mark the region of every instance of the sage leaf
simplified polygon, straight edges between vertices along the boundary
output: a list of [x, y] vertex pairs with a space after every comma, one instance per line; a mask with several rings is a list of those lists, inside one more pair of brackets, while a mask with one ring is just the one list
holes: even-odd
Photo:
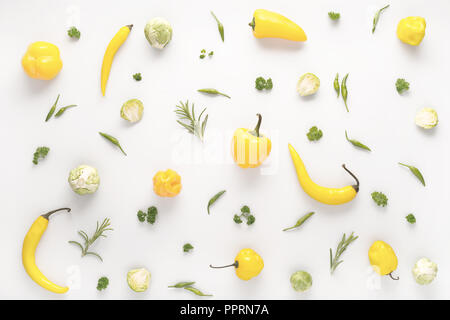
[[419, 170], [419, 169], [413, 166], [402, 163], [399, 163], [399, 165], [409, 168], [410, 170], [417, 178], [423, 185], [424, 186], [426, 185], [424, 180], [423, 176]]

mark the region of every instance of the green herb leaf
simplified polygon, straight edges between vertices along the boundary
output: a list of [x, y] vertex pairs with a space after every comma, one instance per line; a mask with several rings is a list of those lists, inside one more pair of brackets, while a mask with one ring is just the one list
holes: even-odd
[[340, 17], [340, 13], [330, 12], [328, 12], [328, 15], [330, 19], [334, 20], [338, 20]]
[[323, 134], [322, 130], [318, 129], [317, 126], [314, 126], [310, 128], [308, 133], [306, 134], [308, 139], [311, 141], [316, 141], [320, 140], [323, 135]]
[[379, 206], [385, 207], [386, 206], [388, 202], [388, 198], [387, 197], [384, 193], [380, 192], [372, 192], [371, 196], [375, 203]]
[[399, 163], [399, 165], [409, 168], [412, 173], [416, 176], [423, 185], [424, 186], [426, 185], [422, 174], [421, 173], [416, 167], [402, 163]]
[[380, 16], [381, 12], [389, 7], [389, 5], [386, 6], [377, 11], [374, 17], [373, 22], [373, 27], [372, 32], [373, 34], [375, 30]]
[[219, 32], [222, 40], [224, 43], [224, 29], [223, 25], [218, 19], [215, 14], [211, 11], [212, 16], [213, 16], [217, 23]]
[[409, 85], [410, 87], [409, 81], [408, 83], [405, 79], [399, 78], [398, 78], [395, 85], [396, 85], [396, 90], [397, 90], [399, 94], [401, 94], [409, 90]]
[[415, 224], [416, 223], [416, 219], [414, 215], [413, 214], [409, 214], [405, 217], [407, 221], [408, 222], [411, 224]]
[[292, 229], [297, 228], [300, 226], [308, 219], [313, 215], [315, 214], [315, 212], [311, 212], [306, 214], [299, 219], [294, 226], [283, 229], [283, 231], [287, 231]]
[[70, 105], [63, 107], [59, 109], [55, 115], [55, 117], [60, 117], [67, 109], [72, 108], [78, 106], [76, 105]]
[[334, 257], [333, 256], [331, 247], [330, 249], [330, 270], [331, 274], [333, 273], [338, 266], [340, 264], [344, 261], [340, 260], [339, 260], [341, 256], [348, 246], [358, 238], [358, 236], [355, 237], [353, 236], [354, 232], [352, 232], [350, 236], [347, 238], [346, 237], [345, 233], [344, 233], [342, 238], [337, 247]]
[[35, 152], [33, 156], [33, 160], [32, 162], [36, 165], [38, 164], [39, 160], [40, 159], [44, 159], [47, 155], [50, 149], [48, 147], [42, 146], [44, 147], [38, 147]]
[[60, 95], [59, 93], [55, 102], [52, 106], [47, 115], [45, 121], [47, 122], [52, 116], [56, 108], [56, 106], [58, 102]]
[[345, 136], [347, 141], [348, 141], [355, 146], [366, 150], [371, 151], [371, 149], [367, 146], [356, 140], [349, 139], [347, 133], [346, 129], [345, 132]]
[[98, 279], [97, 290], [100, 291], [106, 289], [109, 284], [109, 279], [106, 277], [102, 277]]
[[195, 282], [180, 282], [174, 285], [168, 286], [170, 288], [181, 288], [195, 284]]
[[232, 98], [228, 95], [218, 91], [218, 90], [211, 88], [207, 88], [203, 89], [199, 89], [196, 91], [200, 92], [214, 95], [221, 95], [231, 99]]
[[183, 252], [188, 252], [193, 249], [195, 248], [189, 243], [185, 243], [187, 244], [184, 244], [183, 248]]
[[219, 192], [210, 199], [208, 203], [207, 208], [208, 214], [210, 214], [210, 206], [214, 204], [226, 191], [227, 190], [223, 190]]
[[133, 75], [133, 78], [137, 81], [141, 81], [142, 79], [141, 73], [137, 73]]
[[108, 134], [101, 132], [99, 132], [100, 135], [105, 138], [109, 141], [115, 145], [121, 150], [124, 155], [127, 155], [123, 149], [122, 148], [118, 140], [114, 137]]
[[[180, 105], [177, 104], [175, 112], [179, 119], [177, 122], [186, 129], [190, 133], [196, 136], [203, 142], [205, 129], [207, 124], [208, 115], [202, 120], [202, 116], [206, 108], [204, 108], [197, 119], [195, 116], [194, 104], [193, 103], [190, 111], [189, 106], [189, 102], [184, 103], [180, 101]], [[184, 123], [180, 120], [186, 120], [190, 123]]]
[[80, 31], [74, 26], [72, 26], [68, 31], [68, 36], [72, 38], [79, 39], [80, 37]]
[[147, 214], [144, 212], [140, 210], [139, 210], [137, 214], [137, 217], [140, 222], [144, 222], [146, 219]]

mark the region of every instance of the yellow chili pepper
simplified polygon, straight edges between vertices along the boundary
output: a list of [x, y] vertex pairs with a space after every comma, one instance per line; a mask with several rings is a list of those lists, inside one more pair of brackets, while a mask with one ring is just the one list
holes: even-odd
[[117, 51], [126, 40], [133, 26], [134, 25], [128, 25], [119, 29], [119, 30], [110, 42], [105, 52], [102, 65], [101, 74], [101, 88], [103, 96], [105, 95], [106, 86], [109, 76], [113, 60], [115, 55]]
[[400, 278], [394, 278], [391, 273], [396, 270], [398, 265], [398, 260], [396, 255], [394, 251], [390, 245], [383, 241], [375, 241], [370, 248], [368, 254], [370, 263], [376, 272], [381, 275], [389, 275], [393, 280], [397, 280]]
[[60, 57], [60, 53], [58, 47], [48, 42], [38, 41], [30, 44], [25, 54], [22, 59], [22, 65], [24, 69], [28, 76], [32, 78], [44, 80], [48, 80], [52, 79], [59, 73], [62, 68], [62, 61]]
[[162, 197], [174, 197], [180, 192], [182, 187], [181, 182], [181, 177], [173, 170], [169, 169], [165, 171], [158, 171], [153, 178], [153, 184], [154, 192], [158, 195]]
[[42, 287], [52, 292], [61, 294], [67, 292], [69, 288], [67, 287], [62, 287], [55, 284], [45, 277], [43, 273], [37, 268], [35, 261], [35, 252], [41, 238], [47, 228], [50, 216], [54, 213], [63, 210], [71, 211], [71, 208], [62, 208], [48, 212], [38, 217], [32, 225], [26, 235], [24, 239], [22, 251], [22, 260], [24, 268], [33, 281], [34, 281]]
[[291, 144], [289, 144], [289, 149], [297, 174], [298, 179], [302, 188], [309, 196], [318, 201], [326, 204], [333, 205], [343, 204], [352, 200], [356, 196], [359, 189], [359, 182], [355, 175], [351, 172], [343, 164], [343, 168], [356, 180], [357, 184], [340, 188], [329, 188], [318, 185], [312, 181], [307, 172], [303, 162]]
[[258, 122], [254, 130], [250, 131], [249, 129], [239, 128], [234, 133], [232, 141], [232, 153], [234, 161], [242, 168], [254, 168], [259, 166], [269, 155], [271, 151], [271, 140], [259, 133], [262, 120], [262, 116], [258, 113]]
[[252, 22], [248, 24], [252, 27], [254, 36], [257, 38], [280, 38], [293, 41], [306, 41], [307, 37], [305, 33], [302, 28], [292, 21], [285, 17], [277, 13], [262, 9], [257, 9], [254, 13]]
[[240, 250], [235, 259], [234, 263], [229, 265], [217, 267], [210, 265], [211, 268], [225, 268], [229, 267], [234, 266], [236, 271], [236, 275], [242, 280], [249, 280], [252, 278], [257, 276], [262, 270], [264, 266], [264, 262], [260, 255], [257, 254], [254, 250], [247, 248]]
[[397, 36], [401, 41], [410, 45], [416, 46], [420, 44], [425, 35], [426, 22], [424, 18], [420, 17], [408, 17], [401, 20], [400, 21], [397, 27]]

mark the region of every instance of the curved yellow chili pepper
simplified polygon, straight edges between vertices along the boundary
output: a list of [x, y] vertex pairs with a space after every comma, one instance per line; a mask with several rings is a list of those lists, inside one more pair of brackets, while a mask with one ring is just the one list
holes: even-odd
[[22, 260], [24, 268], [33, 281], [34, 281], [42, 287], [52, 292], [61, 294], [66, 292], [70, 289], [67, 287], [62, 287], [55, 284], [45, 277], [43, 273], [37, 268], [35, 261], [35, 252], [40, 240], [48, 225], [50, 215], [58, 211], [66, 210], [70, 213], [71, 208], [62, 208], [48, 212], [38, 217], [32, 225], [26, 235], [24, 239], [22, 251]]
[[217, 267], [210, 265], [211, 268], [225, 268], [234, 266], [236, 271], [236, 275], [242, 280], [249, 280], [254, 277], [256, 277], [262, 270], [264, 266], [264, 262], [260, 255], [259, 255], [253, 250], [249, 248], [244, 249], [240, 250], [235, 259], [234, 263], [229, 265]]
[[309, 196], [318, 201], [326, 204], [333, 205], [343, 204], [352, 200], [356, 195], [359, 190], [359, 182], [355, 175], [351, 172], [343, 164], [343, 168], [356, 180], [357, 184], [350, 186], [346, 186], [342, 188], [329, 188], [318, 185], [312, 181], [307, 172], [303, 162], [293, 147], [289, 143], [289, 149], [297, 174], [298, 179], [302, 188]]
[[248, 24], [252, 27], [254, 36], [257, 38], [280, 38], [293, 41], [306, 41], [307, 37], [305, 33], [302, 28], [295, 23], [289, 19], [277, 13], [262, 9], [257, 9], [254, 13], [252, 22]]
[[115, 55], [117, 51], [126, 40], [133, 26], [134, 25], [128, 25], [119, 29], [119, 30], [110, 42], [105, 52], [102, 65], [101, 74], [101, 88], [103, 96], [105, 95], [106, 86], [109, 76], [112, 63]]

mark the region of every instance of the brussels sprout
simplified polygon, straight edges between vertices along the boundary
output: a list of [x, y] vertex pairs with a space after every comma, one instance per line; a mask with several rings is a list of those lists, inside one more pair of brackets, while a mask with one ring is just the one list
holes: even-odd
[[430, 108], [423, 108], [416, 114], [415, 121], [416, 125], [417, 125], [425, 129], [430, 129], [434, 127], [438, 124], [438, 117], [437, 113], [434, 109]]
[[122, 106], [120, 114], [122, 118], [133, 123], [138, 121], [142, 119], [144, 107], [142, 102], [140, 100], [136, 99], [131, 99], [124, 103]]
[[302, 292], [306, 291], [311, 287], [312, 283], [312, 278], [310, 274], [308, 272], [304, 271], [298, 271], [294, 273], [291, 275], [290, 280], [292, 286], [295, 291]]
[[88, 165], [81, 165], [71, 170], [69, 176], [68, 181], [73, 191], [81, 195], [90, 194], [95, 192], [98, 188], [100, 181], [100, 179], [96, 168], [92, 167]]
[[431, 261], [427, 258], [420, 258], [415, 264], [412, 270], [413, 276], [416, 282], [421, 285], [429, 284], [433, 281], [436, 276], [438, 269], [437, 264]]
[[297, 89], [298, 93], [302, 96], [306, 96], [311, 95], [317, 92], [320, 86], [320, 80], [318, 77], [311, 73], [307, 73], [303, 75], [302, 75], [299, 80], [297, 84]]
[[170, 41], [172, 37], [172, 28], [169, 22], [162, 18], [157, 17], [150, 20], [146, 25], [144, 31], [146, 37], [151, 46], [158, 49], [163, 49]]
[[145, 268], [142, 268], [138, 269], [134, 269], [129, 271], [127, 275], [127, 281], [129, 286], [133, 291], [138, 292], [143, 292], [147, 290], [151, 276], [150, 272], [146, 269]]

